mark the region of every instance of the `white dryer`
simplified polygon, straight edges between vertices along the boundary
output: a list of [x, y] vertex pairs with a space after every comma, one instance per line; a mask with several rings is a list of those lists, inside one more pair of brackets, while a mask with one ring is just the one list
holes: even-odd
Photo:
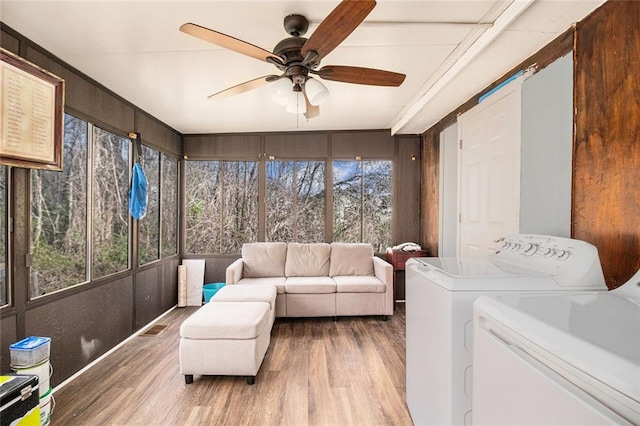
[[607, 289], [604, 280], [597, 250], [593, 245], [582, 241], [557, 237], [519, 234], [510, 236], [498, 242], [499, 248], [487, 257], [478, 259], [442, 258], [413, 258], [406, 263], [406, 401], [415, 425], [432, 424], [446, 425], [471, 423], [472, 397], [473, 323], [473, 302], [482, 295], [499, 295], [519, 293], [544, 293]]
[[473, 386], [473, 424], [555, 424], [606, 425], [640, 424], [640, 270], [629, 282], [612, 291], [553, 296], [481, 297], [474, 303], [475, 335]]

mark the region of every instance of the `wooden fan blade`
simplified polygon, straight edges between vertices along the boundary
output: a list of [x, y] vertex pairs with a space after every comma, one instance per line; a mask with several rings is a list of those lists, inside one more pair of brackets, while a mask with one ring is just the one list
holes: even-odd
[[251, 80], [245, 82], [231, 87], [208, 96], [209, 99], [215, 98], [217, 99], [221, 99], [243, 93], [263, 86], [267, 84], [275, 78], [276, 79], [280, 77], [272, 75], [267, 75]]
[[267, 58], [272, 57], [281, 62], [281, 58], [266, 50], [249, 43], [225, 34], [191, 23], [185, 23], [180, 27], [180, 31], [211, 43], [263, 61], [268, 62]]
[[320, 110], [319, 106], [311, 104], [306, 94], [303, 91], [306, 104], [306, 111], [304, 115], [307, 120], [317, 117], [320, 115]]
[[357, 28], [376, 5], [376, 0], [344, 0], [322, 21], [303, 46], [301, 50], [302, 57], [307, 57], [307, 54], [312, 51], [318, 55], [317, 62], [327, 55], [343, 41]]
[[402, 74], [394, 72], [377, 69], [347, 66], [339, 66], [327, 65], [315, 73], [324, 79], [327, 80], [366, 85], [385, 86], [389, 86], [396, 87], [402, 84], [406, 76]]

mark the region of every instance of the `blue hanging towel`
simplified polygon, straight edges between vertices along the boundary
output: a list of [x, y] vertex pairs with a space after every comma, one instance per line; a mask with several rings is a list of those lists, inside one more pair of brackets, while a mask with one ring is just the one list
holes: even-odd
[[146, 215], [148, 196], [148, 184], [147, 179], [139, 163], [135, 163], [133, 167], [133, 173], [130, 192], [129, 190], [129, 211], [132, 217], [137, 220], [141, 219]]

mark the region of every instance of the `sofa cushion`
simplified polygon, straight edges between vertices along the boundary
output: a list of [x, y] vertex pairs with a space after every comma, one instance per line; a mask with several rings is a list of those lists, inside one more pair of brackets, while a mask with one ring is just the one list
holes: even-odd
[[270, 304], [263, 302], [228, 302], [226, 303], [209, 303], [199, 309], [182, 323], [180, 329], [180, 336], [184, 338], [200, 340], [227, 339], [232, 340], [255, 339], [261, 334], [269, 320]]
[[247, 301], [252, 302], [264, 302], [269, 303], [272, 309], [275, 309], [276, 296], [277, 292], [275, 285], [257, 284], [249, 285], [235, 284], [233, 285], [228, 285], [222, 288], [211, 298], [211, 302], [243, 302]]
[[336, 284], [329, 276], [323, 276], [319, 277], [287, 277], [285, 284], [286, 293], [302, 293], [311, 294], [332, 293], [336, 293]]
[[285, 283], [286, 279], [283, 275], [283, 277], [278, 277], [256, 278], [243, 278], [234, 285], [271, 285], [275, 286], [278, 294], [285, 293]]
[[326, 243], [311, 243], [307, 244], [299, 243], [289, 243], [287, 249], [285, 267], [285, 275], [288, 277], [304, 277], [325, 276], [329, 276], [330, 245]]
[[355, 275], [359, 276], [370, 275], [374, 275], [373, 260], [373, 248], [370, 244], [362, 243], [331, 243], [330, 267], [329, 276], [350, 276]]
[[334, 276], [333, 279], [336, 283], [337, 292], [342, 293], [384, 293], [386, 290], [386, 286], [381, 280], [374, 276]]
[[242, 248], [243, 270], [243, 277], [250, 278], [275, 277], [284, 277], [285, 261], [287, 248], [287, 244], [283, 242], [258, 242], [254, 243], [245, 243]]

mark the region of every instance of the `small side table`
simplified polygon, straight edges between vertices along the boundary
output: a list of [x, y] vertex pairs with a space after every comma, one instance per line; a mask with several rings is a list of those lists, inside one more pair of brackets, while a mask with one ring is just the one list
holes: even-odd
[[[401, 300], [404, 300], [404, 277], [405, 265], [408, 260], [413, 257], [427, 257], [428, 253], [427, 250], [411, 251], [393, 250], [389, 249], [387, 252], [387, 260], [392, 264], [394, 273], [393, 282], [394, 280], [394, 301], [398, 300], [398, 293], [400, 293], [399, 288], [401, 291]], [[400, 276], [401, 280], [399, 280], [398, 273], [400, 271]]]

